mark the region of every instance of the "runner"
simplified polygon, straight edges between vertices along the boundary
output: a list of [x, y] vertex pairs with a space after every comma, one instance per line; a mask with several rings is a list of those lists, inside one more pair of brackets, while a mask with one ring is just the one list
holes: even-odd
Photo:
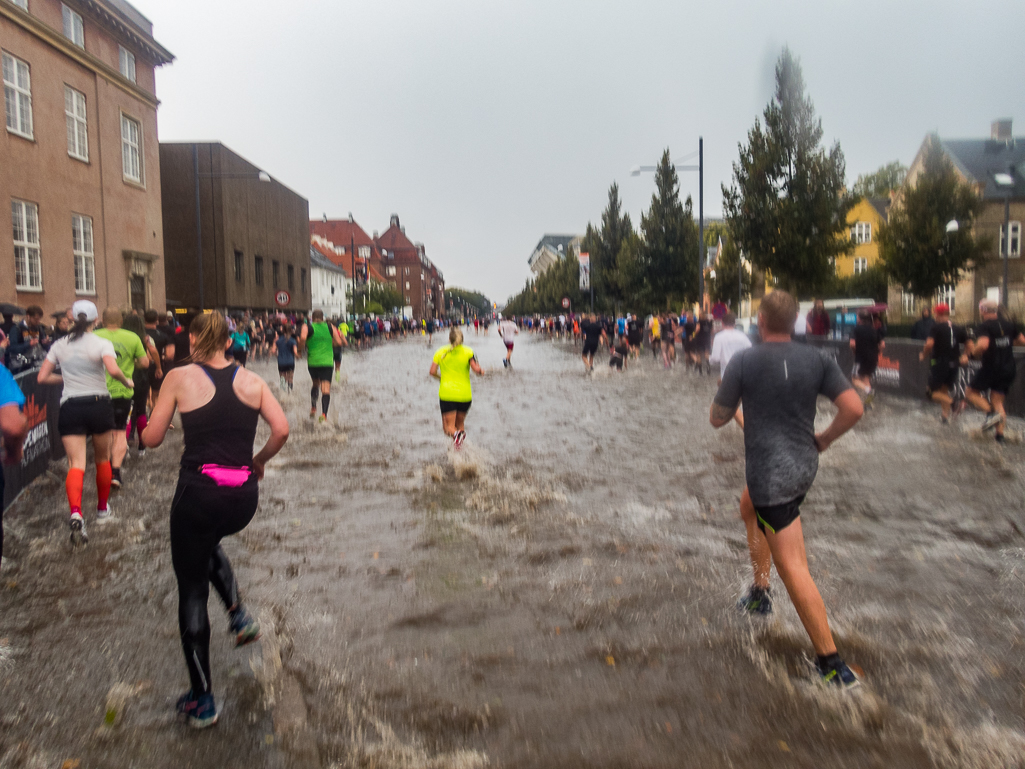
[[428, 338], [428, 347], [431, 347], [433, 344], [433, 335], [435, 332], [435, 323], [434, 319], [428, 319], [426, 326], [426, 330]]
[[[333, 354], [335, 382], [340, 384], [341, 378], [340, 370], [342, 359], [342, 345], [335, 345], [333, 348]], [[335, 317], [334, 324], [338, 330], [340, 338], [343, 340], [344, 346], [348, 347], [349, 326], [344, 320], [340, 321]], [[294, 358], [293, 360], [293, 370], [294, 368]]]
[[630, 350], [635, 359], [639, 359], [641, 346], [643, 337], [643, 332], [641, 324], [638, 320], [636, 313], [630, 315], [626, 324], [628, 341]]
[[[717, 364], [720, 368], [720, 374], [718, 382], [721, 386], [723, 376], [730, 361], [736, 353], [752, 346], [750, 338], [741, 331], [735, 328], [735, 317], [732, 312], [728, 311], [722, 317], [722, 330], [713, 337], [710, 365]], [[739, 406], [734, 417], [740, 428], [744, 428], [743, 414]]]
[[[128, 379], [132, 379], [137, 366], [148, 368], [150, 360], [141, 340], [137, 334], [122, 328], [122, 312], [114, 307], [107, 307], [102, 314], [103, 328], [96, 331], [95, 335], [112, 343], [116, 353], [118, 367]], [[128, 450], [127, 433], [127, 424], [132, 409], [134, 384], [130, 387], [125, 387], [118, 378], [108, 375], [106, 379], [114, 414], [114, 433], [111, 437], [110, 452], [112, 475], [111, 486], [117, 490], [122, 486], [121, 467]]]
[[707, 313], [702, 311], [695, 325], [695, 329], [693, 333], [692, 358], [700, 376], [704, 367], [709, 376], [711, 373], [711, 365], [709, 359], [712, 331], [712, 322]]
[[661, 351], [661, 325], [657, 315], [652, 315], [649, 322], [648, 326], [650, 341], [654, 359], [657, 360]]
[[231, 332], [230, 339], [231, 344], [230, 349], [230, 355], [244, 368], [247, 361], [248, 352], [252, 345], [251, 339], [244, 322], [240, 319], [234, 330]]
[[471, 369], [478, 375], [483, 375], [484, 371], [479, 364], [472, 349], [463, 345], [463, 333], [458, 327], [451, 327], [449, 334], [450, 344], [440, 349], [435, 353], [430, 369], [430, 376], [440, 379], [439, 396], [444, 431], [447, 436], [452, 437], [454, 447], [460, 450], [466, 437], [464, 426], [466, 415], [472, 403], [472, 391], [469, 373]]
[[626, 366], [630, 348], [625, 337], [621, 335], [616, 338], [615, 342], [610, 351], [610, 357], [609, 364], [610, 368], [615, 367], [618, 371], [622, 372]]
[[300, 348], [307, 349], [307, 366], [312, 379], [310, 419], [316, 416], [317, 394], [321, 392], [321, 403], [322, 411], [319, 422], [326, 422], [330, 401], [330, 391], [333, 362], [333, 346], [342, 344], [341, 337], [337, 329], [324, 322], [323, 310], [315, 310], [312, 314], [312, 322], [304, 325], [300, 334]]
[[[189, 329], [194, 362], [169, 373], [142, 440], [151, 448], [161, 445], [176, 409], [180, 410], [184, 439], [179, 476], [170, 511], [171, 556], [179, 593], [178, 622], [191, 688], [178, 700], [177, 708], [192, 727], [203, 728], [215, 724], [218, 717], [213, 697], [209, 658], [210, 625], [207, 608], [209, 585], [213, 584], [228, 612], [230, 630], [238, 647], [259, 639], [260, 627], [243, 606], [230, 563], [219, 543], [222, 538], [243, 530], [255, 515], [265, 465], [282, 447], [290, 434], [287, 419], [263, 379], [227, 360], [224, 354], [230, 336], [224, 317], [217, 311], [196, 316]], [[256, 429], [261, 415], [270, 427], [270, 436], [259, 453], [252, 455]]]
[[123, 328], [134, 333], [141, 339], [149, 360], [148, 367], [136, 366], [132, 374], [134, 387], [131, 413], [126, 429], [126, 444], [131, 442], [133, 433], [138, 432], [137, 456], [144, 457], [146, 452], [141, 440], [141, 434], [147, 423], [151, 385], [150, 371], [156, 364], [160, 357], [154, 342], [147, 333], [142, 320], [138, 315], [130, 315], [125, 318]]
[[[72, 307], [72, 314], [76, 319], [70, 334], [53, 344], [36, 377], [40, 384], [63, 385], [58, 420], [58, 430], [69, 461], [69, 468], [66, 478], [66, 489], [70, 510], [70, 529], [72, 544], [82, 544], [89, 540], [81, 508], [88, 435], [92, 438], [96, 466], [97, 504], [97, 522], [109, 520], [111, 513], [108, 503], [112, 477], [110, 449], [114, 431], [114, 415], [107, 378], [117, 380], [131, 394], [132, 380], [117, 366], [117, 355], [111, 342], [91, 332], [98, 317], [96, 306], [88, 300], [77, 300]], [[62, 374], [53, 373], [58, 364]]]
[[968, 365], [968, 354], [961, 352], [962, 345], [966, 345], [968, 340], [964, 328], [953, 325], [950, 319], [948, 304], [942, 303], [936, 305], [933, 311], [934, 320], [930, 317], [932, 324], [929, 329], [927, 341], [919, 355], [919, 361], [930, 360], [930, 372], [927, 390], [927, 397], [941, 405], [941, 422], [947, 425], [954, 412], [952, 408], [954, 401], [952, 390], [956, 385], [959, 372], [959, 365]]
[[513, 352], [515, 337], [518, 333], [518, 329], [515, 323], [510, 319], [504, 318], [500, 320], [498, 328], [499, 334], [503, 341], [507, 350], [507, 354], [502, 364], [507, 368], [511, 367], [511, 356]]
[[[716, 429], [730, 422], [742, 400], [747, 418], [745, 437], [747, 485], [741, 496], [741, 515], [745, 522], [754, 575], [754, 585], [739, 603], [742, 609], [753, 614], [770, 613], [769, 570], [773, 561], [815, 649], [818, 671], [823, 681], [842, 687], [858, 686], [859, 680], [838, 655], [828, 624], [825, 606], [808, 568], [799, 509], [816, 476], [819, 454], [856, 423], [863, 413], [861, 402], [835, 362], [812, 347], [791, 341], [798, 307], [790, 295], [779, 289], [765, 296], [758, 311], [763, 343], [736, 354], [727, 369], [711, 408], [710, 421]], [[831, 398], [839, 410], [828, 429], [816, 435], [814, 431], [817, 398], [821, 394]]]
[[155, 310], [149, 309], [144, 312], [144, 325], [145, 331], [152, 340], [157, 353], [156, 359], [152, 361], [149, 370], [149, 381], [151, 392], [151, 402], [158, 396], [164, 373], [166, 350], [169, 342], [169, 338], [158, 324], [159, 315]]
[[[878, 365], [879, 354], [885, 346], [885, 341], [874, 326], [869, 313], [863, 312], [858, 315], [857, 322], [850, 342], [850, 346], [854, 353], [857, 372], [853, 379], [853, 384], [863, 397], [864, 404], [871, 409], [875, 396], [871, 386], [871, 379], [875, 372]], [[823, 336], [816, 331], [815, 336]], [[813, 323], [809, 320], [809, 327]]]
[[291, 327], [285, 327], [275, 342], [277, 357], [278, 372], [281, 381], [280, 386], [282, 390], [293, 390], [294, 370], [298, 345]]
[[[3, 463], [11, 466], [20, 465], [23, 453], [23, 442], [28, 430], [28, 422], [23, 410], [26, 400], [19, 386], [6, 367], [0, 365], [0, 437], [3, 449]], [[5, 487], [3, 467], [0, 467], [0, 559], [2, 559], [3, 545], [3, 506]]]
[[[1016, 366], [1012, 346], [1025, 344], [1025, 336], [1018, 324], [1000, 316], [999, 304], [992, 300], [983, 300], [979, 306], [983, 321], [976, 329], [976, 341], [969, 345], [969, 355], [981, 358], [982, 366], [973, 378], [965, 397], [973, 406], [989, 414], [982, 427], [983, 431], [995, 428], [995, 440], [1003, 444], [1006, 420], [1005, 399], [1016, 376]], [[983, 395], [989, 390], [989, 399]]]
[[664, 368], [669, 369], [675, 361], [675, 335], [676, 331], [674, 319], [669, 313], [664, 313], [662, 317], [660, 329], [662, 340], [662, 355]]

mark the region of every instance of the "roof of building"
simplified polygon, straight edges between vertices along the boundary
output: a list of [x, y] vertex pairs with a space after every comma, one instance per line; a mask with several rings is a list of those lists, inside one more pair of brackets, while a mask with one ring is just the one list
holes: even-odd
[[1025, 136], [1005, 140], [983, 139], [940, 139], [941, 145], [958, 169], [971, 181], [984, 186], [983, 197], [987, 199], [1003, 199], [1007, 194], [1007, 188], [997, 185], [993, 175], [1001, 173], [1009, 173], [1015, 182], [1011, 190], [1011, 197], [1025, 197]]
[[333, 272], [339, 273], [346, 275], [345, 271], [334, 263], [320, 252], [318, 248], [311, 244], [310, 251], [310, 255], [311, 267], [323, 269]]
[[152, 23], [136, 9], [124, 0], [80, 0], [95, 16], [130, 39], [137, 46], [157, 65], [169, 64], [174, 61], [174, 55], [156, 41], [153, 37]]
[[398, 223], [397, 217], [393, 217], [393, 222], [389, 228], [376, 239], [376, 243], [378, 247], [389, 251], [400, 250], [411, 250], [416, 251], [416, 247], [412, 241], [407, 237]]
[[374, 241], [356, 222], [345, 219], [331, 220], [326, 221], [316, 220], [310, 220], [310, 232], [325, 238], [336, 245], [348, 248], [353, 244], [357, 246], [364, 245], [375, 246]]
[[887, 198], [869, 198], [868, 201], [877, 212], [883, 222], [886, 222], [888, 218], [888, 212], [891, 202], [890, 198], [886, 197]]
[[545, 234], [538, 243], [534, 250], [537, 251], [547, 246], [552, 250], [558, 252], [568, 252], [570, 245], [578, 236], [574, 235]]

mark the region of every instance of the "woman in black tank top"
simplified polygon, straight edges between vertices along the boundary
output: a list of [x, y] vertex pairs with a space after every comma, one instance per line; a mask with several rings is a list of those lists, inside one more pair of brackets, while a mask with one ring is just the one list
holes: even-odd
[[[192, 688], [178, 701], [178, 709], [194, 727], [201, 728], [216, 724], [217, 713], [212, 693], [209, 657], [210, 626], [207, 611], [209, 587], [212, 583], [229, 614], [229, 627], [238, 647], [259, 639], [259, 625], [243, 606], [231, 566], [219, 542], [222, 538], [241, 531], [252, 519], [258, 506], [258, 487], [266, 462], [281, 449], [288, 437], [288, 423], [282, 410], [263, 380], [224, 358], [230, 335], [222, 314], [215, 312], [195, 317], [189, 329], [193, 365], [184, 365], [168, 373], [141, 441], [151, 448], [161, 444], [176, 409], [181, 409], [184, 445], [178, 483], [172, 500], [170, 523], [172, 561], [179, 588], [179, 628]], [[272, 431], [264, 448], [254, 456], [253, 449], [257, 424], [262, 415]]]

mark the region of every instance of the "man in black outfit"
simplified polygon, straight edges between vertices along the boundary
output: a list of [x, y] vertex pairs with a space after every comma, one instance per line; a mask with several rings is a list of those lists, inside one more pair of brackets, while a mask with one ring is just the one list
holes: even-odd
[[[983, 321], [976, 329], [976, 340], [973, 345], [969, 345], [969, 355], [981, 358], [982, 366], [973, 379], [966, 393], [966, 399], [975, 407], [989, 414], [983, 425], [983, 431], [996, 427], [996, 441], [1004, 443], [1004, 429], [1006, 421], [1004, 402], [1016, 375], [1016, 367], [1012, 346], [1025, 344], [1025, 337], [1020, 326], [1012, 321], [1000, 318], [998, 303], [992, 300], [984, 300], [979, 304]], [[988, 401], [983, 394], [988, 390], [990, 395]]]
[[638, 321], [636, 313], [632, 313], [627, 321], [627, 337], [630, 349], [635, 358], [639, 358], [640, 348], [642, 341], [643, 328], [641, 323]]
[[930, 339], [930, 334], [935, 324], [943, 322], [937, 318], [934, 322], [932, 313], [929, 307], [923, 308], [921, 318], [913, 324], [910, 334], [910, 339], [925, 340]]
[[593, 372], [593, 366], [594, 356], [602, 339], [606, 339], [606, 335], [601, 323], [597, 321], [595, 316], [593, 314], [584, 316], [580, 326], [583, 342], [582, 358], [588, 373]]
[[934, 308], [935, 321], [930, 330], [928, 338], [919, 356], [920, 361], [928, 359], [930, 363], [930, 373], [927, 391], [928, 397], [941, 404], [941, 422], [947, 425], [952, 415], [952, 408], [954, 401], [952, 389], [956, 383], [960, 365], [968, 365], [968, 354], [962, 354], [961, 347], [967, 343], [967, 335], [963, 327], [953, 325], [949, 316], [949, 308], [947, 304], [941, 303]]
[[879, 353], [885, 345], [882, 335], [875, 327], [869, 313], [860, 313], [849, 345], [854, 351], [857, 372], [853, 379], [853, 384], [862, 394], [865, 404], [871, 407], [874, 396], [871, 386], [871, 378], [874, 374], [878, 364]]

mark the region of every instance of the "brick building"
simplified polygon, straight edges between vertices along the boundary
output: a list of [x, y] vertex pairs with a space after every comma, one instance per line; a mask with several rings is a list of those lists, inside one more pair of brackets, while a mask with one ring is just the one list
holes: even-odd
[[0, 0], [0, 33], [6, 129], [0, 136], [0, 198], [11, 213], [9, 237], [0, 238], [0, 300], [22, 305], [39, 304], [48, 313], [63, 310], [78, 298], [88, 298], [100, 306], [165, 308], [160, 172], [154, 68], [170, 63], [174, 57], [154, 39], [151, 23], [124, 0]]
[[392, 214], [389, 229], [374, 239], [384, 266], [384, 275], [390, 279], [393, 274], [397, 288], [404, 297], [406, 304], [412, 307], [413, 318], [441, 318], [444, 314], [444, 279], [442, 274], [426, 255], [423, 243], [413, 243], [406, 235], [397, 215]]

